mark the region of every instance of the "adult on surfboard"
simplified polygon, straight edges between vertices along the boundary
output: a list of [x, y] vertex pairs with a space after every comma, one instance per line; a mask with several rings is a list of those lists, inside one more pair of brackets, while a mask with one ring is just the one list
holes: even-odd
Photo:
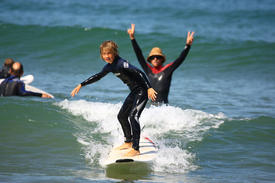
[[26, 90], [25, 85], [25, 84], [20, 78], [23, 74], [24, 73], [23, 66], [20, 62], [14, 62], [11, 67], [10, 70], [10, 76], [3, 81], [0, 85], [0, 96], [35, 96], [45, 98], [54, 98], [46, 93], [44, 93], [34, 92]]

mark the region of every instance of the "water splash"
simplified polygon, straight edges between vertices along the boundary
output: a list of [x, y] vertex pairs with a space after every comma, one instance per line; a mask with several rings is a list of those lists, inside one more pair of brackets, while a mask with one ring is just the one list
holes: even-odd
[[[201, 141], [205, 133], [212, 128], [218, 128], [224, 121], [225, 117], [223, 113], [215, 114], [209, 114], [202, 111], [189, 109], [182, 109], [178, 107], [170, 106], [162, 106], [158, 107], [152, 106], [148, 108], [145, 108], [140, 118], [141, 126], [145, 126], [142, 132], [142, 135], [150, 137], [159, 147], [158, 158], [155, 159], [153, 163], [154, 171], [164, 172], [183, 173], [196, 169], [198, 167], [195, 163], [195, 154], [189, 151], [187, 144], [194, 141]], [[65, 100], [55, 104], [75, 115], [80, 116], [87, 120], [85, 124], [76, 124], [80, 130], [79, 133], [75, 134], [79, 143], [83, 145], [84, 154], [85, 158], [89, 160], [92, 165], [99, 166], [107, 156], [113, 145], [120, 145], [123, 141], [123, 136], [120, 124], [116, 117], [122, 104], [120, 103], [116, 104], [93, 102], [82, 100], [73, 101]], [[101, 138], [95, 135], [97, 134], [101, 135]]]

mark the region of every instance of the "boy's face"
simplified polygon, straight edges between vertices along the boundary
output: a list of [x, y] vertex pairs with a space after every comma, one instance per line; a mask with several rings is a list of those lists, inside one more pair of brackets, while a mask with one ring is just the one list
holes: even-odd
[[115, 59], [115, 55], [108, 50], [103, 50], [101, 54], [101, 56], [105, 62], [110, 63], [110, 64], [113, 63], [114, 59]]

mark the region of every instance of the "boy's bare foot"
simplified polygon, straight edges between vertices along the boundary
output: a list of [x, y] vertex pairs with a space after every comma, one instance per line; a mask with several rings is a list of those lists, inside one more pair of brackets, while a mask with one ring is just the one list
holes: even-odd
[[134, 150], [136, 149], [130, 148], [132, 149], [123, 156], [130, 157], [131, 157], [135, 156], [140, 155], [140, 151], [138, 150]]
[[115, 148], [115, 150], [123, 150], [128, 149], [132, 147], [132, 142], [126, 142], [120, 146]]

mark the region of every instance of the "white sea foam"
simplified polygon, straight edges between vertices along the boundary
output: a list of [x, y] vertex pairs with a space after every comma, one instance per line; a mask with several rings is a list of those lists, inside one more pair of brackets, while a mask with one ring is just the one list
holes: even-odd
[[[222, 113], [216, 114], [211, 114], [196, 110], [187, 109], [185, 110], [178, 107], [168, 106], [162, 106], [158, 107], [152, 106], [148, 108], [145, 108], [140, 118], [141, 126], [146, 126], [142, 131], [142, 135], [149, 137], [158, 144], [159, 148], [158, 156], [154, 161], [153, 166], [155, 171], [179, 173], [183, 173], [197, 168], [195, 161], [195, 154], [190, 152], [186, 144], [193, 141], [198, 141], [202, 140], [204, 134], [211, 128], [218, 128], [223, 122], [226, 117]], [[85, 156], [92, 164], [100, 164], [106, 157], [113, 145], [117, 145], [123, 143], [123, 136], [120, 124], [117, 119], [117, 115], [122, 104], [121, 103], [115, 104], [95, 102], [90, 102], [82, 100], [73, 101], [65, 100], [56, 104], [60, 107], [67, 110], [74, 115], [78, 115], [82, 117], [90, 123], [94, 123], [96, 127], [92, 128], [88, 125], [79, 127], [81, 132], [75, 134], [79, 143], [83, 145]], [[93, 133], [105, 134], [104, 140], [97, 140], [93, 138]]]

